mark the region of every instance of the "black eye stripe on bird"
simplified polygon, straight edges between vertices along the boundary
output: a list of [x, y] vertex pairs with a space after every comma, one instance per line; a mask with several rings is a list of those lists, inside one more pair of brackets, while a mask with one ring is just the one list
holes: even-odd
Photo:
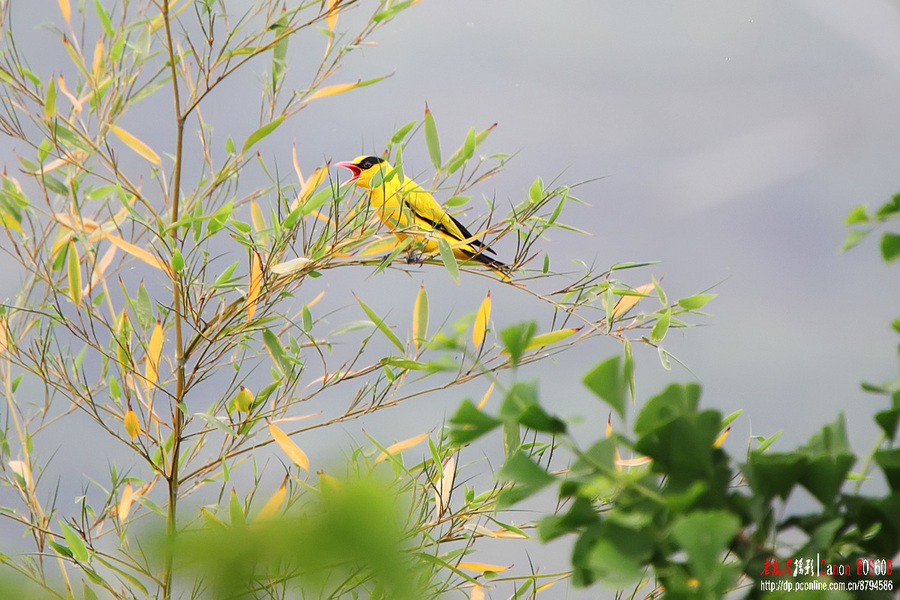
[[509, 280], [508, 269], [504, 263], [490, 256], [494, 251], [472, 235], [466, 227], [443, 209], [433, 196], [410, 179], [397, 175], [373, 188], [372, 179], [379, 170], [391, 172], [392, 166], [380, 157], [363, 155], [349, 162], [339, 162], [334, 165], [348, 169], [354, 174], [348, 181], [368, 191], [368, 201], [383, 224], [389, 228], [401, 242], [411, 236], [424, 245], [425, 254], [434, 255], [439, 252], [438, 239], [443, 239], [450, 244], [456, 258], [464, 262], [473, 261], [485, 265], [505, 280]]

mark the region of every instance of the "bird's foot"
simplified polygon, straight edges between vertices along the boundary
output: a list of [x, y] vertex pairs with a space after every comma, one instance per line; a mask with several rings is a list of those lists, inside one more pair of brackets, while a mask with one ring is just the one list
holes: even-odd
[[407, 264], [416, 264], [420, 265], [424, 264], [426, 256], [423, 252], [413, 249], [408, 251], [406, 256]]

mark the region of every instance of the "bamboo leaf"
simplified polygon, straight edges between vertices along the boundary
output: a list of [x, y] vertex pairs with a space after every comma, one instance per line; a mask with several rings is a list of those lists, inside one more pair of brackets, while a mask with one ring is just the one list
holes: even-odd
[[396, 335], [384, 322], [378, 315], [378, 314], [363, 302], [354, 294], [354, 297], [375, 325], [401, 352], [405, 352], [405, 349], [402, 343]]
[[438, 135], [434, 119], [430, 110], [426, 102], [424, 122], [424, 131], [425, 139], [429, 155], [435, 169], [439, 172], [442, 164], [440, 147]]
[[112, 126], [110, 129], [122, 142], [135, 152], [156, 166], [161, 166], [161, 160], [158, 154], [143, 142], [133, 135], [125, 130], [117, 126]]
[[659, 342], [663, 340], [669, 327], [671, 319], [671, 309], [669, 308], [662, 312], [657, 321], [651, 330], [651, 340], [654, 342]]
[[475, 318], [472, 331], [472, 337], [473, 345], [476, 349], [481, 347], [486, 333], [490, 317], [492, 300], [491, 302], [490, 291], [488, 291], [487, 295], [480, 305]]
[[61, 12], [67, 24], [70, 24], [71, 13], [71, 9], [70, 4], [68, 0], [58, 0], [58, 4]]
[[326, 8], [326, 21], [329, 32], [333, 33], [338, 19], [338, 15], [340, 11], [335, 8], [337, 4], [338, 0], [328, 0]]
[[131, 507], [133, 503], [133, 491], [131, 483], [129, 481], [123, 490], [122, 495], [117, 505], [116, 512], [120, 524], [124, 524], [130, 512]]
[[383, 461], [390, 456], [401, 452], [417, 445], [427, 438], [430, 433], [430, 431], [393, 444], [389, 446], [378, 456], [373, 464], [377, 464]]
[[282, 430], [272, 423], [268, 423], [269, 429], [273, 438], [279, 446], [291, 460], [292, 462], [309, 472], [309, 462], [307, 456]]
[[164, 342], [164, 333], [160, 318], [158, 318], [150, 337], [147, 348], [145, 372], [146, 383], [149, 391], [157, 384], [159, 367], [159, 363]]
[[255, 200], [251, 200], [250, 208], [251, 216], [251, 221], [256, 232], [263, 231], [266, 227], [265, 218], [258, 204]]
[[82, 295], [80, 260], [74, 240], [70, 240], [68, 244], [67, 255], [67, 270], [69, 291], [69, 295], [73, 303], [78, 306], [81, 303]]
[[452, 454], [446, 461], [443, 466], [442, 475], [435, 489], [435, 504], [438, 517], [442, 516], [448, 509], [456, 474], [456, 462]]
[[105, 10], [99, 0], [94, 0], [95, 9], [102, 27], [106, 35], [112, 39], [115, 35], [115, 31], [113, 28], [110, 16]]
[[128, 242], [117, 236], [112, 234], [103, 234], [103, 238], [109, 241], [127, 253], [151, 266], [152, 266], [168, 274], [172, 275], [171, 268], [156, 256], [145, 250]]
[[89, 556], [88, 550], [81, 536], [77, 533], [64, 521], [60, 519], [59, 523], [67, 544], [72, 553], [74, 558], [82, 562], [88, 562]]
[[354, 89], [371, 85], [384, 79], [386, 77], [382, 76], [367, 80], [359, 80], [356, 82], [329, 85], [316, 91], [304, 100], [304, 104], [311, 102], [312, 100], [339, 94]]
[[263, 329], [263, 341], [277, 369], [283, 377], [291, 372], [291, 365], [290, 360], [287, 355], [277, 336], [268, 329]]
[[284, 116], [282, 115], [253, 132], [247, 139], [242, 147], [241, 154], [245, 154], [250, 148], [274, 131], [284, 120]]
[[506, 570], [510, 567], [474, 562], [461, 562], [456, 564], [456, 568], [479, 572], [491, 572], [498, 573]]
[[439, 254], [446, 269], [457, 285], [461, 284], [460, 283], [458, 264], [452, 250], [447, 240], [442, 237], [438, 239]]
[[413, 317], [412, 332], [414, 345], [417, 351], [421, 342], [427, 339], [427, 335], [429, 315], [429, 309], [427, 295], [423, 281], [416, 298], [413, 310]]
[[270, 271], [278, 275], [284, 275], [292, 273], [299, 270], [313, 262], [309, 259], [304, 257], [298, 257], [293, 259], [271, 266]]
[[265, 504], [258, 514], [255, 520], [258, 521], [270, 520], [275, 517], [286, 499], [287, 493], [286, 487], [287, 485], [288, 477], [286, 477], [281, 485]]
[[249, 278], [248, 292], [246, 300], [247, 320], [249, 323], [251, 321], [255, 312], [261, 288], [262, 278], [261, 262], [257, 251], [251, 251], [251, 262]]

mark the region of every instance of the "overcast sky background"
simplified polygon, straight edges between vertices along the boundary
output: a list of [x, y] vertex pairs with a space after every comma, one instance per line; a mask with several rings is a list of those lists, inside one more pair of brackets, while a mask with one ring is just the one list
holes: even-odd
[[[796, 447], [843, 410], [857, 454], [867, 453], [877, 431], [870, 417], [885, 404], [859, 390], [860, 380], [880, 382], [897, 374], [896, 336], [888, 326], [900, 313], [896, 268], [882, 264], [874, 239], [848, 254], [839, 254], [847, 211], [859, 204], [879, 205], [900, 189], [900, 5], [882, 0], [856, 3], [828, 0], [643, 4], [599, 1], [542, 2], [535, 0], [424, 0], [373, 36], [378, 44], [353, 54], [334, 83], [394, 73], [382, 83], [313, 104], [265, 140], [260, 152], [289, 173], [292, 142], [307, 173], [325, 160], [348, 160], [363, 152], [379, 153], [396, 127], [421, 118], [426, 101], [435, 115], [445, 155], [461, 145], [469, 128], [500, 124], [480, 149], [482, 153], [519, 152], [518, 157], [480, 192], [506, 204], [521, 201], [536, 176], [571, 183], [603, 177], [576, 190], [588, 206], [572, 205], [561, 219], [592, 233], [587, 237], [558, 231], [546, 245], [555, 270], [579, 270], [573, 259], [604, 266], [627, 261], [660, 260], [662, 264], [625, 276], [635, 286], [660, 276], [671, 300], [716, 286], [704, 327], [670, 333], [665, 345], [692, 369], [663, 370], [654, 351], [638, 351], [638, 393], [644, 400], [671, 381], [699, 380], [704, 389], [702, 404], [725, 413], [745, 409], [726, 444], [739, 456], [751, 434], [767, 436], [785, 429], [774, 450]], [[406, 324], [421, 280], [428, 286], [433, 319], [473, 311], [490, 288], [498, 330], [544, 309], [501, 283], [464, 275], [458, 288], [440, 267], [431, 266], [410, 277], [390, 272], [368, 280], [368, 271], [339, 269], [316, 281], [344, 310], [333, 323], [362, 317], [347, 299], [352, 289], [388, 318]], [[584, 441], [601, 435], [608, 411], [580, 385], [581, 376], [597, 362], [622, 350], [613, 340], [600, 340], [540, 371], [545, 402], [558, 414], [585, 419], [575, 430]], [[321, 433], [298, 441], [316, 462], [332, 461], [366, 430], [386, 444], [437, 427], [462, 399], [454, 395], [414, 404], [344, 426], [341, 435]], [[211, 97], [204, 116], [216, 126], [216, 141], [241, 140], [258, 126], [259, 73]], [[159, 151], [172, 151], [163, 102], [157, 110], [132, 115], [127, 128]], [[43, 79], [69, 65], [65, 52], [56, 47], [31, 61]], [[430, 174], [430, 161], [420, 140], [404, 153], [405, 172]], [[316, 39], [313, 44], [291, 43], [288, 61], [301, 73]], [[23, 6], [17, 14], [20, 34], [47, 17]], [[91, 471], [80, 456], [56, 458], [63, 471]], [[0, 278], [0, 297], [9, 298], [17, 292], [18, 276]], [[0, 139], [3, 163], [16, 169], [15, 145]], [[40, 54], [46, 30], [34, 29], [33, 48]], [[477, 201], [464, 221], [474, 221], [484, 207]], [[373, 2], [362, 2], [358, 11], [371, 11]], [[514, 250], [499, 244], [500, 258]]]

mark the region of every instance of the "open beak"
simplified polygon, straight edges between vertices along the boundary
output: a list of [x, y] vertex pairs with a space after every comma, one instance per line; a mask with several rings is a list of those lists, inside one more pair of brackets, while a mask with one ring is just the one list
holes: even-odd
[[348, 169], [352, 172], [352, 176], [344, 183], [347, 184], [354, 182], [360, 176], [361, 170], [357, 165], [351, 162], [346, 161], [334, 163], [336, 167], [343, 167]]

